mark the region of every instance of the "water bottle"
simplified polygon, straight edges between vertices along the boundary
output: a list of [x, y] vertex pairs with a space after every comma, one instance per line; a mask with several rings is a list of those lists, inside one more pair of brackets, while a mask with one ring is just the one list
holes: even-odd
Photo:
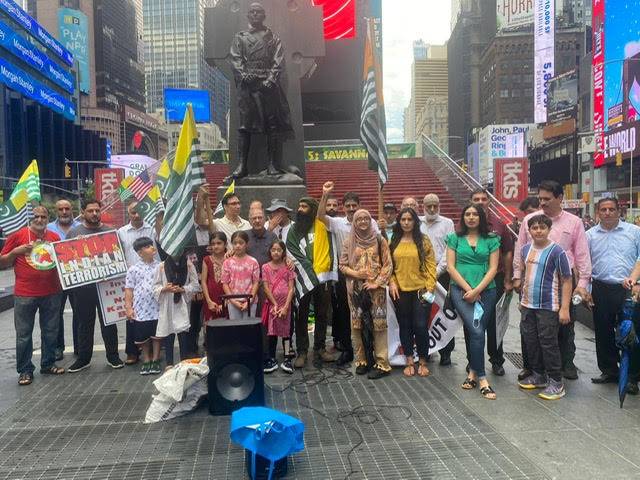
[[583, 299], [581, 295], [579, 294], [574, 294], [572, 298], [572, 304], [575, 306], [580, 305], [583, 301]]

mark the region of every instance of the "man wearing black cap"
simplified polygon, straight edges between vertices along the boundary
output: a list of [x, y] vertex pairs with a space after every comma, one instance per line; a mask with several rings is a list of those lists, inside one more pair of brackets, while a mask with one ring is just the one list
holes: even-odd
[[378, 222], [381, 230], [385, 233], [387, 240], [390, 241], [393, 233], [393, 229], [395, 225], [396, 221], [397, 213], [397, 209], [393, 203], [385, 203], [383, 209], [383, 218]]

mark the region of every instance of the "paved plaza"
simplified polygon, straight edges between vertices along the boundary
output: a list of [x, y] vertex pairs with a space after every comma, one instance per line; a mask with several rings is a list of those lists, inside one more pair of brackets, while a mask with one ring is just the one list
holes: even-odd
[[[289, 459], [289, 479], [622, 479], [640, 478], [640, 397], [628, 397], [623, 410], [619, 409], [615, 385], [593, 386], [588, 379], [596, 373], [593, 331], [581, 325], [576, 326], [580, 380], [567, 383], [567, 396], [558, 402], [546, 402], [516, 387], [520, 355], [509, 353], [504, 377], [491, 377], [499, 398], [495, 401], [482, 400], [478, 391], [465, 392], [459, 387], [465, 375], [464, 344], [461, 337], [450, 367], [440, 367], [436, 361], [431, 363], [432, 377], [406, 379], [398, 368], [391, 376], [375, 382], [357, 377], [348, 370], [308, 368], [291, 376], [278, 372], [267, 377], [267, 405], [301, 418], [305, 425], [305, 451]], [[0, 479], [245, 479], [243, 451], [229, 442], [229, 417], [211, 417], [204, 406], [188, 416], [150, 426], [142, 423], [154, 390], [152, 377], [140, 377], [137, 366], [115, 371], [106, 365], [103, 350], [96, 351], [90, 369], [56, 378], [37, 376], [30, 387], [18, 387], [15, 369], [13, 310], [0, 314], [0, 356], [2, 388], [0, 392]], [[517, 313], [514, 309], [504, 350], [519, 353]], [[74, 354], [66, 353], [62, 365], [70, 366]], [[96, 342], [101, 343], [97, 329]]]

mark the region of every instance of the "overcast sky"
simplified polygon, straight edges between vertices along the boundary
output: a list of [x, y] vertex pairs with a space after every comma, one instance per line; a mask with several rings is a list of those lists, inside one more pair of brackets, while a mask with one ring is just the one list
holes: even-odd
[[414, 40], [422, 38], [425, 42], [433, 44], [443, 44], [448, 39], [450, 32], [450, 0], [383, 0], [383, 39], [384, 89], [387, 124], [387, 135], [389, 143], [403, 142], [403, 111], [410, 101], [411, 91], [411, 84], [412, 44]]

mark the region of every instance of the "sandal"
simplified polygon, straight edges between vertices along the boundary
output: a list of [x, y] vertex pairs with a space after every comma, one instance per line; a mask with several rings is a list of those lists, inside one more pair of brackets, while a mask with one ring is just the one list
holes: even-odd
[[32, 383], [33, 379], [33, 374], [31, 373], [22, 373], [21, 375], [20, 373], [18, 384], [22, 386], [30, 385]]
[[430, 375], [430, 372], [427, 365], [425, 364], [419, 364], [418, 369], [418, 375], [421, 377], [426, 377]]
[[415, 367], [412, 363], [411, 365], [406, 365], [403, 371], [403, 375], [407, 377], [413, 377], [415, 374]]
[[40, 372], [43, 375], [60, 375], [65, 373], [65, 369], [54, 365], [50, 367], [45, 369], [41, 369]]
[[481, 395], [486, 399], [491, 400], [495, 400], [497, 397], [496, 393], [492, 388], [492, 387], [488, 385], [486, 386], [481, 388], [480, 391]]
[[467, 377], [461, 386], [463, 389], [468, 390], [475, 389], [477, 386], [477, 381], [468, 377]]

